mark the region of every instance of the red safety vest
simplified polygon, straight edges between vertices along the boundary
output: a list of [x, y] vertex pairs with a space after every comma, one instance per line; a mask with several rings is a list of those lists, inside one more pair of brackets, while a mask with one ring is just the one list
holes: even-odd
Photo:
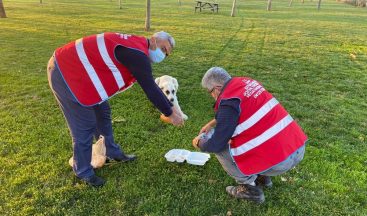
[[55, 50], [55, 57], [59, 68], [64, 79], [72, 93], [80, 104], [86, 106], [92, 106], [100, 103], [131, 86], [136, 80], [125, 66], [118, 62], [114, 53], [115, 48], [119, 45], [138, 50], [149, 56], [147, 38], [139, 36], [115, 33], [103, 33], [101, 34], [88, 36], [77, 40]]
[[241, 172], [246, 175], [251, 175], [260, 173], [278, 164], [286, 159], [299, 148], [305, 144], [307, 137], [299, 126], [276, 99], [257, 81], [246, 77], [236, 77], [229, 81], [215, 103], [215, 111], [217, 111], [221, 101], [233, 98], [240, 99], [240, 113], [238, 123], [230, 143], [230, 152], [236, 164]]

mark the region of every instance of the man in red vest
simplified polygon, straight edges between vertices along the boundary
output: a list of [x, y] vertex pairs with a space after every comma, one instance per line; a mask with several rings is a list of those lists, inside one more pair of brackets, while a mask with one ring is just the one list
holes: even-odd
[[106, 156], [111, 160], [126, 162], [137, 158], [133, 155], [126, 155], [114, 140], [111, 121], [111, 111], [107, 100], [113, 96], [129, 88], [137, 81], [140, 85], [148, 98], [170, 121], [174, 125], [183, 125], [183, 120], [179, 112], [173, 108], [153, 79], [151, 63], [159, 63], [170, 55], [175, 44], [173, 37], [164, 31], [156, 33], [148, 39], [142, 36], [109, 32], [88, 36], [69, 43], [56, 49], [48, 64], [48, 76], [49, 84], [68, 124], [71, 133], [73, 145], [73, 169], [77, 177], [83, 181], [93, 186], [100, 186], [104, 185], [104, 180], [96, 175], [91, 165], [92, 142], [94, 137], [105, 136]]
[[[272, 182], [270, 176], [275, 176], [284, 173], [294, 167], [303, 159], [307, 137], [295, 120], [291, 117], [280, 103], [257, 81], [247, 77], [231, 77], [223, 68], [217, 67], [213, 67], [207, 71], [202, 80], [202, 85], [211, 95], [216, 101], [214, 108], [216, 114], [215, 118], [204, 126], [200, 131], [201, 136], [197, 136], [193, 141], [193, 146], [203, 151], [214, 153], [226, 172], [238, 182], [239, 186], [228, 186], [226, 190], [232, 197], [245, 199], [261, 203], [265, 201], [264, 193], [260, 186], [272, 187]], [[204, 136], [206, 134], [212, 134], [212, 137]]]

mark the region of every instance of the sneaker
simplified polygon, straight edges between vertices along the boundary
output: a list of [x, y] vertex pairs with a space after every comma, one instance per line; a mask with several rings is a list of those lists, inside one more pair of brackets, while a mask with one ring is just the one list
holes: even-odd
[[127, 155], [123, 153], [121, 156], [115, 158], [111, 158], [107, 157], [106, 162], [106, 164], [111, 164], [115, 162], [127, 162], [136, 160], [138, 158], [134, 155]]
[[262, 186], [267, 187], [269, 188], [273, 186], [273, 184], [270, 176], [268, 176], [260, 175], [256, 178], [255, 183], [257, 186]]
[[261, 188], [259, 187], [246, 184], [241, 184], [237, 186], [228, 186], [226, 189], [227, 193], [228, 193], [232, 196], [239, 199], [244, 199], [256, 202], [257, 203], [262, 203], [265, 201], [265, 197], [263, 192]]
[[94, 187], [100, 187], [104, 185], [105, 183], [105, 181], [101, 178], [95, 175], [92, 175], [92, 176], [85, 178], [81, 178], [77, 177], [78, 179], [87, 184]]

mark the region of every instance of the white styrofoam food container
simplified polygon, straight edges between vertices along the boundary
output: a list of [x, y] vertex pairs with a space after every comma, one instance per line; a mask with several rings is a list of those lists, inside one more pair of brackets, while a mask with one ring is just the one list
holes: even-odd
[[173, 149], [168, 152], [165, 155], [166, 160], [170, 162], [176, 162], [174, 161], [181, 163], [185, 161], [186, 160], [189, 164], [198, 165], [203, 165], [209, 160], [210, 156], [210, 155], [206, 153], [196, 152], [191, 152], [187, 150], [183, 149]]
[[191, 152], [186, 159], [187, 163], [195, 165], [201, 165], [201, 166], [203, 165], [209, 160], [210, 156], [210, 155], [206, 153], [196, 152]]
[[165, 154], [165, 158], [170, 162], [180, 162], [180, 163], [184, 161], [190, 153], [190, 151], [183, 149], [173, 149], [171, 150]]

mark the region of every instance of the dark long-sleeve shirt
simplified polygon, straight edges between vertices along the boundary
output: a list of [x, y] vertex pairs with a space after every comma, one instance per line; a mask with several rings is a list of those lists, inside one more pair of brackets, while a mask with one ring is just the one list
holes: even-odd
[[139, 84], [142, 88], [148, 98], [155, 107], [162, 113], [166, 116], [170, 116], [172, 113], [171, 104], [165, 96], [161, 90], [156, 84], [153, 77], [152, 72], [151, 64], [149, 59], [143, 52], [125, 47], [121, 46], [117, 46], [115, 49], [115, 53], [116, 59], [128, 69], [136, 79]]
[[214, 153], [218, 153], [224, 150], [224, 148], [228, 148], [228, 143], [234, 132], [236, 128], [238, 121], [240, 113], [240, 109], [239, 107], [240, 103], [240, 99], [229, 99], [227, 100], [222, 100], [220, 104], [217, 112], [215, 118], [217, 123], [215, 129], [214, 133], [210, 139], [207, 142], [198, 144], [201, 150], [202, 151]]

